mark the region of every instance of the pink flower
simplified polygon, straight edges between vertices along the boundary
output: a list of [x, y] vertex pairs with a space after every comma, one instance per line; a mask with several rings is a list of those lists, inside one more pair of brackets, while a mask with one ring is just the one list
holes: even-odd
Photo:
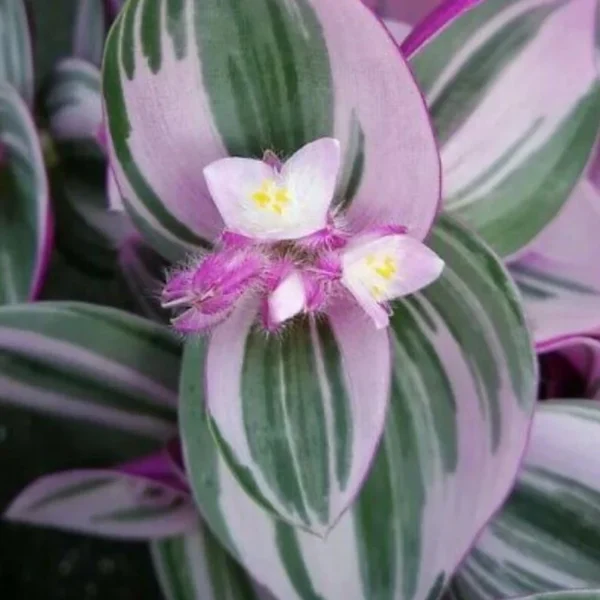
[[433, 282], [442, 273], [443, 261], [400, 223], [392, 223], [375, 228], [356, 228], [347, 224], [343, 215], [333, 204], [341, 160], [339, 142], [331, 138], [322, 138], [303, 147], [282, 165], [267, 152], [264, 160], [241, 158], [225, 158], [208, 165], [204, 170], [207, 186], [226, 227], [214, 252], [173, 273], [163, 291], [162, 307], [178, 309], [178, 315], [172, 320], [175, 328], [184, 333], [201, 332], [223, 321], [242, 299], [259, 297], [263, 305], [262, 320], [265, 328], [272, 331], [298, 314], [325, 312], [338, 300], [350, 296], [373, 320], [378, 329], [388, 326], [391, 300], [413, 293]]

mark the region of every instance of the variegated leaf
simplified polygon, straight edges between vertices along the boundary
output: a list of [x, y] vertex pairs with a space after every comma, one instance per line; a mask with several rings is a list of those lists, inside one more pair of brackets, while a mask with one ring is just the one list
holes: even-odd
[[72, 52], [73, 56], [80, 58], [97, 66], [101, 66], [105, 40], [110, 25], [116, 17], [124, 4], [125, 0], [78, 0], [72, 43]]
[[560, 215], [536, 240], [528, 253], [510, 266], [511, 272], [521, 290], [525, 303], [529, 322], [537, 343], [542, 346], [562, 337], [596, 331], [600, 331], [600, 271], [598, 267], [598, 257], [600, 253], [600, 239], [598, 235], [600, 224], [600, 192], [597, 184], [588, 179], [580, 184]]
[[57, 214], [58, 244], [62, 253], [75, 258], [86, 272], [114, 273], [117, 268], [118, 253], [122, 243], [134, 232], [130, 220], [122, 211], [113, 210], [119, 202], [118, 191], [111, 184], [103, 143], [105, 136], [102, 113], [100, 72], [95, 66], [81, 59], [69, 58], [60, 62], [53, 72], [45, 99], [51, 133], [56, 145], [59, 160], [51, 170], [53, 193]]
[[34, 94], [34, 79], [30, 29], [24, 0], [0, 0], [0, 83], [6, 82], [17, 90], [28, 106], [32, 106]]
[[[51, 249], [52, 227], [49, 202], [49, 191], [40, 142], [35, 125], [26, 105], [15, 89], [6, 83], [0, 83], [0, 305], [23, 302], [34, 298], [40, 290]], [[2, 12], [0, 3], [0, 18]]]
[[151, 553], [154, 567], [166, 600], [274, 600], [254, 583], [243, 569], [234, 561], [213, 536], [204, 526], [200, 526], [197, 530], [187, 535], [151, 543]]
[[[511, 486], [525, 446], [535, 395], [536, 378], [533, 356], [516, 295], [503, 268], [485, 246], [464, 229], [447, 220], [434, 229], [431, 244], [447, 263], [443, 278], [423, 293], [396, 305], [393, 320], [392, 402], [387, 418], [385, 434], [369, 476], [356, 502], [324, 540], [275, 520], [246, 494], [214, 446], [205, 407], [204, 384], [197, 371], [205, 356], [205, 347], [199, 343], [186, 346], [181, 385], [181, 426], [189, 475], [200, 510], [219, 540], [278, 598], [336, 600], [421, 600], [436, 598], [478, 533], [504, 499]], [[342, 448], [343, 431], [351, 432], [356, 416], [350, 411], [346, 427], [326, 441], [336, 449]], [[265, 434], [284, 439], [275, 420], [263, 425]], [[302, 459], [307, 462], [320, 452], [317, 437], [314, 446]], [[304, 396], [302, 409], [314, 414], [310, 396]], [[334, 349], [333, 337], [322, 335], [321, 339]], [[314, 384], [306, 375], [302, 382], [310, 389]]]
[[387, 330], [376, 330], [371, 320], [357, 308], [349, 309], [346, 315], [332, 315], [325, 323], [302, 323], [278, 336], [265, 337], [264, 332], [251, 327], [256, 319], [256, 306], [243, 307], [212, 333], [205, 361], [192, 367], [199, 378], [204, 371], [207, 405], [216, 442], [236, 475], [256, 501], [286, 521], [321, 535], [327, 534], [354, 499], [364, 481], [384, 428], [390, 392], [390, 343]]
[[405, 223], [418, 238], [427, 232], [436, 213], [439, 196], [439, 160], [423, 100], [409, 70], [384, 29], [360, 2], [341, 3], [337, 0], [183, 0], [179, 2], [133, 0], [126, 5], [108, 39], [104, 70], [104, 90], [116, 177], [136, 225], [154, 246], [168, 258], [177, 258], [187, 250], [198, 248], [219, 234], [224, 224], [208, 193], [202, 167], [226, 155], [260, 157], [267, 148], [285, 157], [305, 144], [325, 135], [340, 139], [346, 160], [338, 187], [338, 203], [347, 209], [348, 223]]
[[441, 147], [445, 209], [471, 226], [502, 256], [519, 254], [556, 216], [583, 174], [594, 144], [600, 124], [600, 88], [595, 61], [595, 0], [488, 0], [480, 2], [448, 23], [434, 15], [432, 24], [426, 22], [404, 44], [428, 102]]
[[[443, 0], [364, 0], [362, 1], [378, 15], [385, 20], [403, 24], [410, 27], [414, 27], [422, 20], [430, 15], [440, 4], [444, 4]], [[465, 4], [466, 0], [461, 0], [460, 4]], [[460, 2], [454, 2], [455, 5]]]
[[179, 345], [176, 338], [167, 329], [123, 312], [84, 304], [43, 303], [1, 308], [0, 313], [0, 407], [3, 417], [18, 414], [30, 414], [34, 432], [39, 425], [45, 431], [51, 424], [57, 441], [48, 451], [70, 448], [74, 466], [83, 458], [94, 462], [87, 466], [109, 465], [136, 457], [160, 446], [176, 432], [177, 379], [179, 371]]
[[600, 402], [567, 400], [549, 402], [538, 407], [524, 469], [510, 498], [502, 511], [485, 531], [461, 569], [453, 587], [458, 598], [483, 600], [512, 598], [517, 596], [554, 590], [589, 588], [600, 586], [600, 432]]
[[74, 56], [82, 59], [99, 66], [102, 60], [105, 37], [108, 29], [107, 0], [79, 0], [77, 7], [72, 46]]
[[157, 539], [180, 534], [195, 528], [198, 522], [197, 512], [188, 494], [158, 482], [109, 470], [98, 469], [61, 472], [43, 477], [26, 488], [10, 506], [3, 516], [7, 520], [52, 527], [106, 537], [129, 539]]
[[97, 145], [97, 150], [101, 152], [100, 137], [104, 134], [102, 124], [101, 74], [97, 67], [85, 60], [78, 58], [67, 58], [59, 62], [54, 70], [45, 101], [46, 109], [48, 115], [51, 134], [55, 141], [65, 143], [84, 141], [92, 146]]

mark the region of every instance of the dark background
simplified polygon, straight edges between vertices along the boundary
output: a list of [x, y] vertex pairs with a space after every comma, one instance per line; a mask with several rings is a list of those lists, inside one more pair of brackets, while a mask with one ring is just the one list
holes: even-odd
[[[78, 535], [5, 523], [0, 520], [0, 599], [6, 600], [158, 600], [162, 598], [153, 573], [146, 544], [132, 544], [112, 542]], [[4, 506], [25, 473], [43, 470], [43, 448], [53, 443], [51, 431], [42, 432], [27, 418], [10, 418], [0, 412], [0, 511]], [[69, 55], [74, 10], [78, 0], [32, 0], [35, 32], [34, 49], [36, 76], [39, 88], [59, 57]]]

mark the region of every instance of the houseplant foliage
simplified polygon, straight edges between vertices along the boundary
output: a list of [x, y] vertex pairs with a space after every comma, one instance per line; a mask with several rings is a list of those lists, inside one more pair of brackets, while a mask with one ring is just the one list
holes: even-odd
[[[595, 0], [454, 0], [426, 7], [420, 3], [317, 0], [175, 0], [81, 1], [73, 28], [72, 55], [59, 61], [44, 88], [34, 96], [31, 39], [24, 4], [0, 0], [0, 15], [13, 25], [0, 30], [0, 167], [2, 260], [0, 267], [0, 420], [29, 419], [46, 446], [30, 445], [46, 458], [12, 481], [3, 515], [8, 520], [125, 540], [148, 540], [157, 578], [166, 598], [412, 599], [595, 598], [600, 585], [600, 473], [596, 459], [600, 437], [597, 246], [598, 170], [594, 154], [600, 119]], [[53, 229], [50, 214], [55, 216], [54, 258], [46, 281]], [[52, 427], [57, 443], [41, 434]]]

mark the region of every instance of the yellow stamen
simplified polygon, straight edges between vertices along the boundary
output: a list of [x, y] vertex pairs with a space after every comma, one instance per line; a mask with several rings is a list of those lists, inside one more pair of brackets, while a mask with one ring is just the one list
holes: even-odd
[[259, 208], [270, 211], [280, 216], [283, 215], [285, 208], [290, 202], [290, 198], [288, 190], [284, 187], [279, 187], [274, 180], [265, 180], [257, 191], [252, 194], [251, 198]]
[[377, 285], [372, 285], [371, 288], [371, 293], [373, 296], [377, 301], [381, 301], [383, 299], [384, 295], [384, 291], [382, 287]]
[[382, 301], [386, 298], [386, 294], [389, 287], [389, 283], [394, 279], [398, 272], [398, 268], [393, 256], [384, 254], [382, 255], [370, 255], [365, 258], [365, 263], [371, 274], [368, 278], [370, 282], [369, 288], [374, 298], [378, 301]]
[[386, 280], [391, 280], [397, 272], [397, 268], [395, 263], [392, 258], [388, 256], [383, 260], [383, 264], [374, 268], [375, 272], [379, 275]]

